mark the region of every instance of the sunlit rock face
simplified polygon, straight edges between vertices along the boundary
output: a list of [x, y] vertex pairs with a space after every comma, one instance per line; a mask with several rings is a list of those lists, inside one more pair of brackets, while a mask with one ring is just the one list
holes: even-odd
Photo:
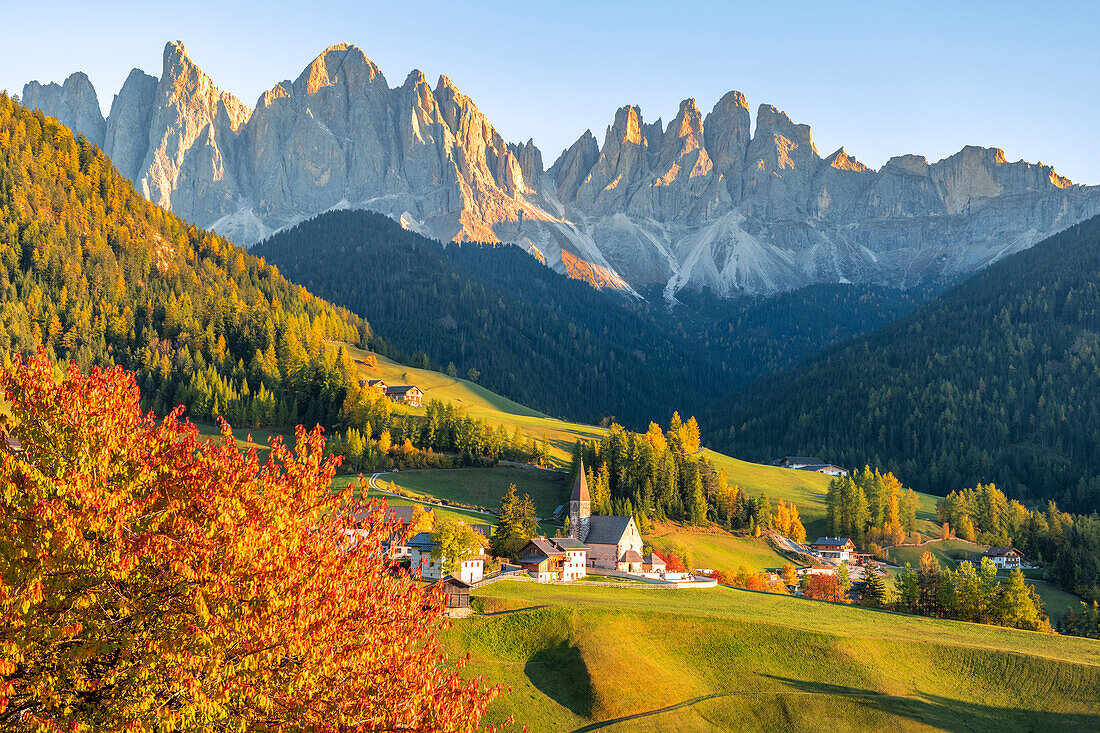
[[41, 84], [35, 80], [24, 85], [21, 97], [22, 103], [28, 107], [41, 109], [44, 113], [54, 117], [71, 129], [84, 135], [87, 140], [98, 146], [104, 145], [105, 123], [95, 89], [86, 74], [82, 72], [74, 72], [60, 85], [55, 83]]
[[660, 286], [669, 300], [683, 289], [706, 289], [725, 296], [782, 291], [817, 282], [862, 282], [904, 286], [959, 277], [1030, 245], [1100, 211], [1100, 188], [1075, 185], [1046, 166], [1007, 161], [998, 149], [971, 147], [934, 164], [917, 155], [897, 155], [875, 172], [842, 149], [822, 158], [809, 129], [771, 105], [759, 105], [754, 129], [745, 95], [731, 90], [704, 115], [693, 98], [684, 100], [671, 122], [647, 121], [637, 106], [620, 107], [601, 139], [587, 130], [547, 168], [535, 142], [506, 143], [477, 105], [444, 75], [432, 87], [418, 70], [394, 87], [355, 45], [333, 45], [310, 63], [295, 80], [282, 81], [261, 96], [252, 110], [216, 86], [177, 42], [166, 45], [160, 78], [134, 70], [112, 102], [110, 117], [103, 121], [95, 91], [85, 75], [74, 74], [62, 85], [29, 83], [22, 101], [58, 118], [100, 146], [150, 200], [247, 246], [288, 225], [333, 208], [366, 208], [392, 216], [407, 228], [444, 241], [500, 241], [516, 243], [550, 267], [598, 286], [630, 290]]

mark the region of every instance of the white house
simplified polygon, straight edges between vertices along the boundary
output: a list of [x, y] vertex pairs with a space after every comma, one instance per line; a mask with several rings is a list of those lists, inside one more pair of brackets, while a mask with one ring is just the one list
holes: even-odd
[[587, 574], [586, 568], [587, 562], [587, 545], [573, 538], [554, 538], [549, 541], [558, 549], [565, 553], [561, 574], [561, 580], [579, 580]]
[[1020, 568], [1023, 556], [1019, 551], [1011, 547], [991, 547], [984, 553], [998, 569], [1016, 569]]
[[481, 580], [484, 576], [484, 570], [485, 556], [479, 556], [479, 557], [462, 560], [458, 576], [461, 581], [468, 584], [472, 584]]
[[414, 571], [419, 567], [422, 580], [440, 580], [443, 576], [441, 558], [432, 558], [432, 552], [439, 547], [439, 543], [433, 540], [429, 532], [420, 532], [412, 537], [407, 543], [410, 553], [410, 569]]
[[812, 551], [819, 557], [838, 560], [842, 562], [848, 562], [854, 559], [855, 553], [855, 547], [853, 542], [848, 538], [830, 537], [819, 537], [816, 541], [810, 544]]

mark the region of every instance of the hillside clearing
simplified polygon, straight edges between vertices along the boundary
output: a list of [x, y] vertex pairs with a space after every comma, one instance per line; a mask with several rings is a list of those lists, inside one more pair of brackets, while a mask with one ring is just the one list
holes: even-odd
[[383, 484], [394, 483], [397, 488], [421, 496], [428, 496], [444, 500], [480, 506], [489, 510], [497, 510], [501, 497], [507, 493], [509, 485], [514, 484], [518, 495], [529, 494], [534, 501], [539, 517], [549, 517], [560, 506], [568, 502], [567, 474], [528, 466], [499, 466], [491, 468], [475, 468], [420, 470], [410, 470], [381, 474], [377, 480]]

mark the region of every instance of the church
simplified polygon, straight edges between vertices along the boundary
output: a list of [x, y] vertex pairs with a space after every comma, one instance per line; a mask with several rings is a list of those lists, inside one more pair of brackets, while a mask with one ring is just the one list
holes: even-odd
[[587, 565], [590, 567], [627, 572], [643, 572], [642, 539], [633, 517], [605, 516], [591, 516], [591, 501], [584, 466], [581, 461], [569, 503], [570, 537], [583, 543], [587, 549]]

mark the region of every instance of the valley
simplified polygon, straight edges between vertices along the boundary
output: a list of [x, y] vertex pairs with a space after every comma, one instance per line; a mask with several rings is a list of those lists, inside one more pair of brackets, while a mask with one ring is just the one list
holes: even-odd
[[[140, 49], [97, 30], [94, 55], [60, 32], [52, 59], [21, 59], [9, 74], [82, 68], [60, 83], [27, 82], [20, 95], [0, 94], [0, 730], [20, 731], [421, 731], [425, 733], [768, 730], [1093, 731], [1100, 727], [1100, 213], [1100, 189], [971, 141], [1004, 136], [1035, 160], [1013, 129], [1053, 125], [1073, 108], [1044, 102], [1036, 119], [988, 105], [977, 54], [967, 55], [975, 76], [910, 83], [928, 69], [889, 70], [879, 43], [919, 42], [931, 69], [936, 45], [918, 29], [847, 33], [845, 47], [868, 62], [857, 76], [830, 69], [841, 29], [812, 57], [793, 22], [775, 43], [778, 15], [758, 29], [726, 10], [727, 38], [704, 49], [710, 23], [672, 23], [653, 53], [637, 53], [661, 9], [624, 5], [613, 21], [620, 60], [599, 59], [590, 22], [608, 9], [594, 4], [570, 15], [567, 44], [542, 10], [417, 9], [417, 23], [370, 26], [404, 45], [379, 61], [457, 71], [432, 83], [416, 68], [397, 85], [354, 43], [330, 45], [289, 80], [307, 32], [253, 18], [204, 45], [165, 44], [155, 76], [134, 67], [105, 109], [113, 65]], [[544, 128], [606, 118], [551, 158], [519, 134], [545, 108]], [[918, 102], [847, 117], [878, 72]], [[841, 147], [827, 155], [795, 116], [819, 115], [830, 149], [851, 129], [879, 156], [872, 168]], [[735, 69], [755, 97], [772, 85], [792, 98], [791, 114], [728, 89]], [[381, 5], [344, 8], [326, 35], [386, 16]], [[979, 19], [985, 52], [1021, 32], [997, 23], [1006, 8]], [[889, 149], [935, 138], [913, 133], [943, 123], [933, 159]], [[970, 85], [973, 96], [945, 117], [936, 90]], [[458, 31], [476, 16], [494, 61]], [[555, 68], [530, 76], [538, 33]], [[221, 85], [246, 83], [263, 90], [253, 105]], [[689, 92], [666, 123], [649, 110]], [[196, 31], [203, 17], [141, 35]], [[964, 127], [973, 114], [1005, 123]]]

